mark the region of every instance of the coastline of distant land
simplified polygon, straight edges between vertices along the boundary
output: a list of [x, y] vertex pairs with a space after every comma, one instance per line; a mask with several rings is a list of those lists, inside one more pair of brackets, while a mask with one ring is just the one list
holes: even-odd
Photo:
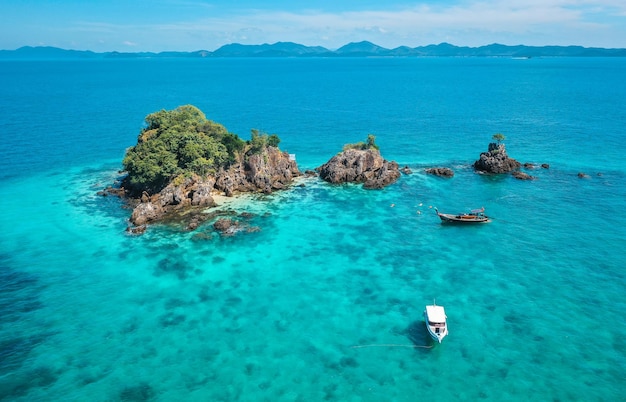
[[188, 52], [178, 51], [148, 52], [95, 52], [87, 50], [70, 50], [46, 46], [26, 46], [13, 50], [0, 50], [0, 59], [91, 59], [114, 58], [204, 58], [227, 57], [501, 57], [522, 58], [545, 57], [626, 57], [626, 48], [605, 48], [574, 46], [536, 46], [492, 44], [478, 47], [457, 46], [447, 43], [415, 47], [401, 46], [390, 50], [367, 41], [349, 43], [335, 50], [330, 50], [320, 46], [307, 46], [291, 42], [278, 42], [273, 44], [249, 45], [234, 43], [222, 46], [214, 51], [201, 50]]

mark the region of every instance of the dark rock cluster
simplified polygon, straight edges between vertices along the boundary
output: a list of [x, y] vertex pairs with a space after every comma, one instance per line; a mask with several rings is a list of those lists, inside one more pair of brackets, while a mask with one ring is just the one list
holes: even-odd
[[517, 170], [521, 167], [521, 163], [508, 156], [504, 144], [490, 143], [487, 151], [480, 154], [479, 160], [474, 162], [474, 169], [479, 172], [496, 174], [507, 173]]
[[379, 189], [384, 187], [397, 181], [401, 174], [397, 163], [393, 161], [390, 162], [382, 158], [378, 149], [369, 148], [364, 150], [360, 149], [347, 149], [331, 158], [328, 162], [316, 169], [320, 177], [327, 182], [338, 184], [343, 183], [363, 183], [364, 188], [373, 189]]

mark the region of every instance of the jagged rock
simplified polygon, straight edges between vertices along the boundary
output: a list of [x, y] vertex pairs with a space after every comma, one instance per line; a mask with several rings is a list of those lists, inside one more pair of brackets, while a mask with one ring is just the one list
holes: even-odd
[[151, 202], [142, 202], [136, 206], [131, 215], [130, 221], [133, 225], [137, 226], [141, 226], [159, 219], [163, 216], [164, 212], [163, 208], [158, 204]]
[[453, 177], [454, 173], [451, 169], [443, 167], [439, 167], [435, 168], [432, 168], [426, 169], [426, 173], [438, 176], [447, 177]]
[[412, 174], [412, 170], [407, 166], [405, 165], [404, 167], [399, 170], [402, 172], [402, 173], [407, 175]]
[[382, 158], [379, 151], [375, 149], [359, 150], [361, 149], [347, 149], [329, 160], [328, 162], [316, 169], [322, 179], [328, 182], [337, 184], [342, 183], [363, 183], [365, 188], [375, 189], [382, 188], [396, 181], [401, 176], [397, 162], [388, 162]]
[[288, 153], [280, 151], [277, 147], [267, 147], [265, 151], [259, 154], [254, 154], [249, 156], [246, 161], [233, 165], [229, 169], [218, 172], [214, 186], [216, 190], [224, 192], [227, 196], [231, 196], [238, 192], [261, 192], [270, 193], [274, 191], [283, 189], [293, 182], [294, 178], [302, 175], [297, 166], [296, 162], [290, 158]]
[[521, 164], [514, 159], [509, 157], [506, 152], [505, 146], [504, 144], [490, 143], [488, 148], [488, 152], [481, 153], [479, 160], [475, 161], [474, 165], [474, 169], [481, 172], [498, 174], [511, 172], [520, 168]]
[[199, 184], [195, 189], [191, 191], [191, 206], [207, 207], [211, 207], [216, 205], [214, 200], [211, 194], [215, 181], [211, 179]]
[[535, 178], [535, 177], [519, 171], [514, 171], [512, 174], [513, 177], [520, 180], [534, 180]]
[[542, 163], [544, 164], [541, 164], [541, 167], [545, 169], [549, 169], [550, 165], [546, 163]]

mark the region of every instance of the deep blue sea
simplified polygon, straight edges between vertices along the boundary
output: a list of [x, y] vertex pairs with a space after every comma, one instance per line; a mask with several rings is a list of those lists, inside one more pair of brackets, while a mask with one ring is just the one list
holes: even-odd
[[[179, 59], [0, 61], [0, 401], [529, 401], [623, 401], [626, 386], [626, 58], [342, 58], [280, 59]], [[125, 149], [135, 144], [146, 114], [187, 104], [196, 105], [212, 120], [247, 139], [252, 128], [280, 136], [282, 149], [295, 154], [301, 171], [322, 165], [348, 143], [361, 141], [373, 133], [384, 157], [414, 171], [379, 192], [354, 185], [334, 186], [309, 177], [290, 190], [222, 205], [226, 211], [253, 213], [249, 221], [261, 231], [224, 238], [212, 235], [210, 222], [191, 233], [154, 225], [141, 237], [125, 233], [130, 212], [119, 199], [95, 194], [118, 178]], [[522, 163], [549, 164], [549, 169], [526, 170], [536, 181], [475, 174], [471, 166], [496, 133], [504, 133], [508, 154]], [[425, 330], [422, 312], [434, 299], [446, 308], [450, 334], [435, 346]], [[476, 227], [443, 226], [433, 211], [458, 212], [483, 206], [494, 221]], [[455, 177], [444, 179], [424, 174], [425, 167], [452, 167]]]

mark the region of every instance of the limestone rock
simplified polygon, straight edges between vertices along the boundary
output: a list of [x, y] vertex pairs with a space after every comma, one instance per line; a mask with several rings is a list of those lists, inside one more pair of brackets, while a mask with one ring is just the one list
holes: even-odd
[[158, 204], [151, 202], [142, 202], [136, 206], [132, 213], [130, 220], [131, 223], [136, 226], [141, 226], [146, 224], [157, 220], [161, 218], [164, 212], [163, 208]]
[[488, 151], [480, 154], [480, 158], [474, 164], [474, 169], [481, 172], [498, 174], [511, 172], [520, 168], [521, 164], [514, 159], [509, 157], [506, 152], [505, 146], [504, 144], [490, 143], [489, 146]]
[[245, 161], [236, 164], [225, 170], [218, 172], [214, 186], [216, 190], [224, 192], [227, 196], [231, 196], [237, 192], [261, 192], [270, 193], [276, 190], [283, 189], [292, 183], [293, 179], [302, 174], [299, 170], [295, 161], [290, 158], [288, 153], [282, 152], [277, 147], [268, 147], [262, 153], [258, 154], [249, 155]]
[[357, 149], [347, 149], [329, 160], [328, 162], [316, 169], [322, 179], [328, 182], [337, 184], [344, 183], [363, 183], [365, 188], [375, 189], [376, 188], [382, 188], [397, 181], [401, 174], [397, 163], [384, 160], [377, 149], [372, 149], [363, 150]]

